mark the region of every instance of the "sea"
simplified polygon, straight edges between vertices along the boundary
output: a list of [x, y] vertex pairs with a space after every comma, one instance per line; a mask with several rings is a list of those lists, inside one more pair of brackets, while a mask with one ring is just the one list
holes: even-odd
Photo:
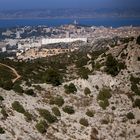
[[13, 27], [30, 26], [37, 26], [41, 25], [50, 26], [48, 27], [53, 26], [51, 27], [58, 26], [67, 24], [71, 24], [76, 20], [80, 25], [91, 26], [98, 26], [111, 27], [115, 28], [125, 26], [140, 26], [140, 18], [82, 18], [78, 19], [74, 18], [66, 19], [58, 18], [60, 19], [0, 19], [0, 28], [9, 28]]

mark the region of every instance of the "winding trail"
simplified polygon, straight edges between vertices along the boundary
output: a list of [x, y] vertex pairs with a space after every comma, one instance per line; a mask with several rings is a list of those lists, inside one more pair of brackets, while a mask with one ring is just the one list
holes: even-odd
[[21, 77], [18, 73], [14, 68], [2, 63], [0, 63], [0, 65], [6, 67], [12, 71], [16, 77], [17, 78], [12, 79], [12, 82], [15, 83], [18, 79], [22, 78]]

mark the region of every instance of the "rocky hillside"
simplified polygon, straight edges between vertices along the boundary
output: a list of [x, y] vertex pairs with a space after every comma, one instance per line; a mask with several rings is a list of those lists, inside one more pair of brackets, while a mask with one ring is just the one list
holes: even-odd
[[[80, 56], [78, 53], [74, 54], [69, 54], [64, 57], [59, 57], [59, 59], [65, 58], [65, 63], [69, 63], [65, 68], [59, 67], [58, 73], [65, 74], [62, 81], [60, 80], [58, 75], [54, 71], [48, 70], [46, 71], [47, 75], [44, 75], [44, 70], [48, 68], [47, 63], [43, 61], [44, 65], [41, 65], [41, 61], [37, 63], [38, 72], [34, 66], [34, 71], [29, 70], [30, 65], [29, 63], [24, 63], [24, 67], [22, 63], [18, 62], [10, 63], [8, 64], [15, 67], [20, 74], [22, 79], [15, 84], [15, 82], [10, 89], [5, 88], [4, 83], [1, 82], [0, 95], [0, 106], [1, 110], [0, 117], [1, 118], [0, 125], [0, 139], [3, 140], [46, 140], [46, 139], [51, 140], [136, 140], [140, 139], [140, 70], [140, 45], [139, 38], [140, 37], [121, 42], [117, 41], [114, 45], [107, 43], [105, 49], [98, 49], [101, 51], [92, 51], [90, 49]], [[22, 71], [18, 68], [19, 65], [24, 68], [28, 64], [28, 67]], [[42, 75], [46, 76], [42, 79], [46, 78], [44, 84], [41, 78]], [[51, 65], [53, 69], [55, 65]], [[24, 71], [28, 69], [28, 73]], [[36, 81], [37, 78], [41, 80]], [[36, 73], [42, 73], [39, 75]], [[7, 63], [6, 59], [4, 62]], [[69, 57], [71, 61], [68, 60]]]

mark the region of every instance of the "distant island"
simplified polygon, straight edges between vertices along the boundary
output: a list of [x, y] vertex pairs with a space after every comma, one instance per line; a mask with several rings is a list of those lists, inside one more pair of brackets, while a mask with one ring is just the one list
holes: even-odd
[[119, 8], [113, 9], [76, 9], [71, 8], [67, 9], [34, 9], [16, 10], [6, 10], [8, 11], [1, 10], [0, 13], [0, 19], [19, 19], [32, 18], [36, 19], [37, 18], [41, 19], [46, 18], [102, 18], [109, 17], [128, 18], [139, 18], [140, 16], [140, 9], [117, 9]]

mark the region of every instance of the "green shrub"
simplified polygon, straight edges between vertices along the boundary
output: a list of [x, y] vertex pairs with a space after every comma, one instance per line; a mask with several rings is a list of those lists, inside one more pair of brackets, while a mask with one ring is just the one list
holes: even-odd
[[139, 107], [140, 110], [140, 99], [136, 99], [134, 103], [135, 108], [136, 107]]
[[134, 37], [124, 37], [126, 38], [122, 38], [119, 40], [123, 43], [129, 43], [129, 42], [134, 40]]
[[90, 70], [88, 68], [82, 67], [80, 69], [79, 67], [77, 74], [83, 79], [88, 79], [88, 75], [90, 74]]
[[138, 77], [134, 77], [132, 74], [130, 78], [131, 83], [135, 84], [139, 84], [140, 82], [140, 78]]
[[98, 101], [99, 100], [105, 101], [103, 100], [111, 98], [112, 94], [111, 96], [110, 89], [106, 88], [103, 88], [99, 93], [97, 97]]
[[40, 115], [50, 123], [53, 123], [57, 121], [57, 118], [48, 111], [49, 110], [44, 109], [40, 109], [38, 110]]
[[129, 119], [134, 119], [135, 118], [133, 113], [132, 112], [128, 112], [130, 113], [127, 113], [126, 117]]
[[136, 43], [140, 45], [140, 34], [137, 38]]
[[33, 116], [31, 115], [33, 114], [31, 114], [27, 111], [26, 110], [24, 114], [26, 121], [31, 121]]
[[31, 87], [32, 86], [31, 82], [27, 81], [26, 80], [26, 84], [25, 82], [26, 86]]
[[124, 62], [120, 62], [119, 64], [118, 62], [118, 66], [119, 70], [124, 69], [126, 69], [126, 66]]
[[109, 102], [106, 98], [105, 100], [99, 102], [100, 107], [102, 107], [102, 109], [106, 109], [109, 105]]
[[114, 110], [116, 109], [113, 105], [111, 109]]
[[38, 131], [43, 134], [44, 132], [45, 134], [48, 127], [48, 125], [45, 120], [41, 120], [35, 125], [37, 126], [35, 126]]
[[92, 56], [92, 60], [96, 60], [101, 54], [107, 55], [104, 53], [108, 50], [106, 49], [101, 49], [103, 50], [92, 51], [91, 56]]
[[91, 60], [92, 69], [96, 68], [95, 67], [95, 61], [93, 60]]
[[87, 110], [86, 115], [90, 117], [94, 117], [95, 112], [91, 110]]
[[95, 87], [98, 91], [99, 89], [98, 85], [97, 84]]
[[35, 96], [36, 95], [33, 90], [34, 89], [27, 89], [26, 91], [25, 89], [25, 94], [32, 96]]
[[3, 89], [7, 90], [11, 90], [13, 87], [13, 83], [10, 79], [9, 81], [4, 81], [3, 84]]
[[137, 85], [138, 84], [140, 83], [140, 78], [139, 77], [137, 78], [138, 77], [133, 77], [133, 76], [132, 74], [130, 78], [131, 84], [131, 89], [136, 95], [140, 95], [140, 90]]
[[65, 92], [68, 94], [77, 92], [77, 90], [74, 84], [72, 83], [68, 84], [70, 85], [64, 85]]
[[87, 57], [84, 57], [80, 58], [80, 59], [76, 61], [76, 66], [77, 68], [82, 67], [86, 65], [89, 59]]
[[4, 107], [1, 109], [1, 112], [4, 118], [6, 119], [8, 116], [8, 115]]
[[4, 99], [1, 95], [0, 97], [0, 101], [3, 101]]
[[72, 106], [68, 106], [68, 105], [64, 107], [63, 106], [63, 111], [66, 113], [70, 114], [74, 114], [75, 112], [73, 107]]
[[14, 84], [13, 89], [15, 92], [19, 93], [23, 93], [24, 91], [22, 87], [18, 84]]
[[114, 76], [118, 75], [119, 71], [119, 69], [118, 64], [119, 64], [117, 60], [110, 54], [109, 54], [106, 61], [106, 67], [105, 71], [109, 74], [112, 74], [110, 75]]
[[54, 104], [60, 107], [61, 106], [64, 104], [64, 99], [60, 96], [56, 96], [58, 97], [54, 97], [50, 99], [50, 104], [53, 105]]
[[5, 133], [4, 129], [0, 126], [0, 134], [4, 134]]
[[53, 112], [55, 116], [61, 116], [61, 114], [58, 108], [57, 107], [53, 107], [52, 109], [52, 113]]
[[46, 82], [46, 83], [51, 84], [54, 86], [62, 85], [61, 84], [62, 80], [62, 78], [58, 72], [58, 71], [51, 68], [47, 70], [45, 75], [43, 76], [45, 77], [43, 77]]
[[100, 70], [100, 69], [102, 66], [102, 64], [98, 62], [95, 63], [95, 68], [94, 66], [95, 70]]
[[109, 120], [107, 119], [102, 119], [101, 122], [101, 124], [108, 124], [109, 122]]
[[34, 85], [34, 87], [36, 90], [41, 91], [42, 89], [43, 88], [39, 85]]
[[89, 125], [88, 120], [84, 119], [86, 118], [81, 118], [79, 122], [81, 125], [88, 127]]
[[18, 101], [14, 101], [12, 104], [13, 109], [20, 113], [24, 113], [23, 114], [25, 113], [25, 109], [23, 107]]
[[84, 90], [84, 94], [87, 95], [91, 94], [91, 93], [90, 89], [86, 87]]
[[131, 89], [136, 95], [140, 95], [140, 91], [137, 85], [137, 84], [132, 83], [131, 88]]

